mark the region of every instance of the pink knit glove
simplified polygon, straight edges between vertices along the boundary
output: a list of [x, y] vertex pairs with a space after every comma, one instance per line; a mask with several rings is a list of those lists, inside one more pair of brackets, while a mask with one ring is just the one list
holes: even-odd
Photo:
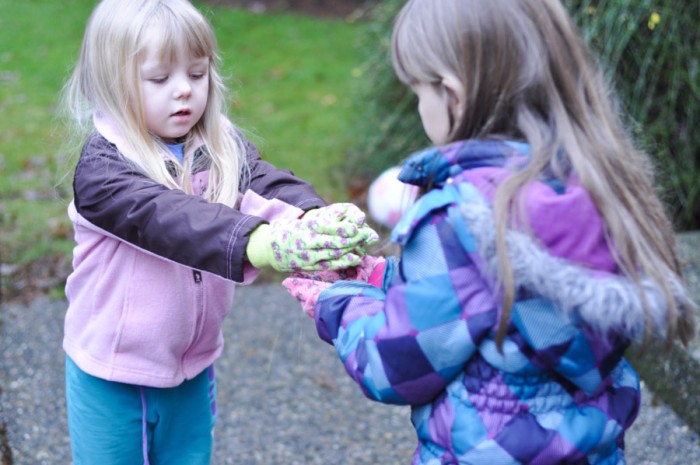
[[[314, 279], [312, 276], [305, 273], [298, 272], [282, 281], [282, 284], [288, 292], [299, 301], [305, 314], [311, 318], [315, 317], [314, 309], [320, 293], [332, 285], [332, 283]], [[299, 276], [306, 275], [306, 277]]]
[[357, 280], [367, 282], [381, 288], [385, 265], [385, 259], [381, 257], [376, 257], [365, 255], [358, 266], [339, 270], [324, 270], [310, 273], [304, 272], [296, 272], [281, 282], [287, 292], [299, 301], [304, 312], [311, 318], [315, 317], [315, 307], [319, 294], [333, 284], [337, 280]]

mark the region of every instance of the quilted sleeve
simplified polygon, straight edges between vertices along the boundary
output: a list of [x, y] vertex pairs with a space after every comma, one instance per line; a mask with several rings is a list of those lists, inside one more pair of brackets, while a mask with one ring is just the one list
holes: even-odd
[[391, 282], [382, 289], [357, 281], [340, 281], [321, 293], [316, 308], [317, 328], [320, 336], [333, 344], [347, 371], [368, 398], [385, 403], [400, 404], [421, 404], [430, 401], [443, 390], [475, 352], [480, 341], [488, 334], [496, 319], [496, 311], [490, 290], [481, 277], [473, 261], [475, 252], [465, 234], [454, 205], [446, 205], [430, 211], [417, 222], [404, 246], [399, 269]]
[[208, 202], [197, 196], [187, 194], [177, 189], [170, 189], [146, 176], [102, 136], [93, 135], [87, 143], [77, 164], [73, 183], [74, 201], [77, 213], [94, 227], [107, 234], [152, 254], [197, 269], [213, 273], [233, 281], [240, 282], [244, 280], [245, 248], [250, 233], [265, 220], [245, 214], [221, 204]]

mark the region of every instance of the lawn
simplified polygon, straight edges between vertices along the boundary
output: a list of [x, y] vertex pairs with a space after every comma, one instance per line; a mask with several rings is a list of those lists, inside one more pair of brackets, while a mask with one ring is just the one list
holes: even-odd
[[[77, 56], [85, 24], [95, 0], [52, 1], [40, 0], [20, 2], [0, 0], [0, 171], [0, 272], [5, 297], [29, 285], [26, 271], [34, 263], [33, 274], [50, 269], [49, 274], [60, 275], [65, 271], [72, 244], [72, 231], [65, 215], [65, 208], [71, 197], [70, 173], [76, 154], [67, 152], [65, 131], [59, 118], [57, 104], [60, 91]], [[312, 182], [328, 201], [345, 200], [346, 194], [340, 168], [352, 138], [351, 89], [359, 73], [359, 57], [355, 45], [363, 25], [339, 20], [321, 20], [289, 14], [257, 14], [242, 10], [199, 5], [213, 23], [219, 39], [224, 72], [232, 92], [232, 116], [258, 146], [266, 159]]]

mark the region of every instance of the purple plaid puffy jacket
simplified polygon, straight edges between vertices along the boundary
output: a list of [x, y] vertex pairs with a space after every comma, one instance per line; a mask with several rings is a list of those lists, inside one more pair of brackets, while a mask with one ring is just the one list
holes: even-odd
[[[520, 164], [528, 161], [529, 146], [518, 143], [470, 140], [423, 151], [409, 158], [400, 175], [402, 181], [431, 189], [407, 212], [392, 232], [392, 240], [402, 246], [400, 261], [388, 261], [382, 289], [360, 281], [338, 281], [320, 294], [315, 310], [319, 337], [334, 345], [347, 371], [368, 398], [384, 403], [410, 405], [418, 442], [412, 464], [624, 464], [624, 433], [637, 416], [640, 399], [638, 376], [622, 356], [631, 341], [643, 334], [647, 320], [638, 287], [619, 273], [605, 239], [604, 225], [592, 199], [571, 174], [566, 182], [546, 178], [525, 188], [523, 206], [529, 227], [512, 227], [506, 232], [517, 297], [501, 352], [495, 342], [501, 301], [496, 280], [497, 261], [496, 234], [491, 203], [497, 185]], [[646, 279], [643, 284], [656, 329], [663, 330], [667, 306], [661, 291]], [[683, 287], [676, 282], [677, 299], [685, 299]]]

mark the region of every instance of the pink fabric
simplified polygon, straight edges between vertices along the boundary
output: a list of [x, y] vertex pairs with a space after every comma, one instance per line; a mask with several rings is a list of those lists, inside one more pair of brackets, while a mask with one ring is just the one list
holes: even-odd
[[[69, 306], [65, 320], [63, 346], [66, 352], [83, 371], [106, 380], [156, 387], [173, 387], [195, 376], [211, 364], [220, 354], [223, 348], [221, 325], [232, 304], [236, 284], [216, 275], [203, 272], [201, 283], [195, 283], [192, 269], [147, 252], [117, 238], [86, 221], [70, 203], [68, 214], [74, 225], [76, 244], [73, 255], [73, 271], [67, 281], [66, 290]], [[208, 312], [200, 316], [199, 309], [205, 302]]]
[[[564, 192], [557, 192], [543, 182], [534, 182], [525, 189], [525, 208], [530, 230], [543, 246], [553, 255], [596, 270], [616, 272], [617, 266], [609, 249], [605, 234], [605, 228], [602, 218], [589, 194], [580, 184], [576, 178], [571, 177], [568, 181]], [[499, 168], [479, 168], [464, 172], [464, 176], [492, 203], [498, 184], [504, 180], [508, 173]]]
[[534, 183], [527, 188], [525, 206], [530, 226], [534, 234], [549, 251], [554, 255], [597, 270], [616, 272], [617, 266], [610, 252], [605, 235], [605, 226], [600, 214], [587, 191], [574, 179], [570, 179], [564, 193], [556, 193], [544, 183]]
[[284, 279], [282, 283], [288, 293], [297, 299], [301, 305], [302, 311], [308, 316], [313, 319], [315, 315], [314, 309], [319, 295], [321, 292], [331, 286], [332, 282], [321, 281], [308, 277], [295, 276]]
[[330, 271], [326, 270], [312, 273], [298, 272], [283, 280], [282, 284], [286, 291], [300, 302], [303, 311], [308, 317], [315, 318], [314, 310], [319, 294], [325, 290], [338, 280], [355, 280], [364, 281], [381, 288], [386, 264], [384, 258], [364, 255], [359, 266], [341, 270]]
[[[71, 201], [67, 213], [73, 223], [76, 244], [73, 254], [73, 272], [67, 279], [66, 290], [69, 306], [65, 319], [63, 347], [67, 354], [85, 372], [106, 380], [153, 387], [173, 387], [199, 374], [216, 360], [223, 349], [222, 323], [232, 305], [236, 284], [212, 273], [197, 271], [139, 248], [92, 224], [80, 215]], [[278, 200], [268, 200], [249, 190], [240, 200], [240, 211], [270, 220], [283, 217], [297, 218], [303, 211]], [[111, 125], [95, 120], [102, 135], [115, 144], [120, 140]], [[244, 284], [251, 283], [260, 272], [248, 264], [244, 270]], [[201, 273], [201, 279], [196, 280], [193, 273]]]
[[383, 282], [386, 264], [385, 261], [381, 261], [375, 266], [367, 280], [368, 283], [376, 287], [381, 288], [383, 287]]

